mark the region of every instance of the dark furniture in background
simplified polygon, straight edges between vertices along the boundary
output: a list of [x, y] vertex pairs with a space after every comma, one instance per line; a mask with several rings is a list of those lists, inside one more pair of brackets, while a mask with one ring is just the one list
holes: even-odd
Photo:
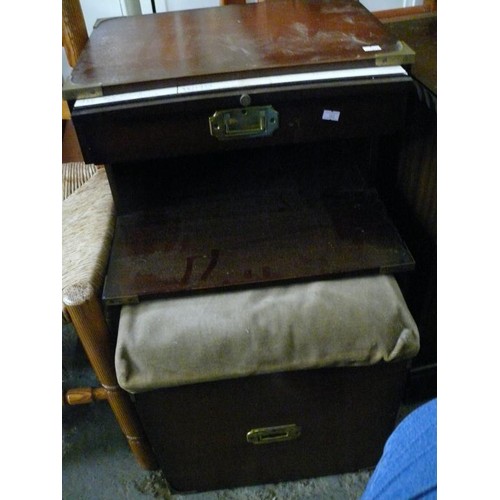
[[421, 351], [413, 363], [406, 396], [409, 401], [425, 400], [437, 396], [437, 14], [433, 12], [415, 17], [404, 17], [384, 20], [385, 26], [398, 37], [408, 43], [417, 54], [412, 69], [414, 88], [409, 99], [403, 145], [397, 166], [384, 190], [384, 198], [392, 208], [391, 214], [418, 264], [411, 275], [408, 289], [405, 296], [418, 325], [421, 338]]

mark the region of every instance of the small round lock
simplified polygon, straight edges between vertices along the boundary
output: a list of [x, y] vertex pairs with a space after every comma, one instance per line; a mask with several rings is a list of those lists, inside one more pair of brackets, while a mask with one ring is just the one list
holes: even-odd
[[250, 105], [251, 103], [251, 97], [247, 94], [242, 94], [240, 98], [240, 104], [245, 107]]

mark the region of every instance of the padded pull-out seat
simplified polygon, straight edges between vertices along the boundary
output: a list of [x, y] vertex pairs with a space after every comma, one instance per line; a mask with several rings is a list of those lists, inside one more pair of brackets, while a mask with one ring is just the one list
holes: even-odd
[[334, 366], [358, 366], [413, 358], [419, 350], [418, 330], [394, 277], [382, 275], [268, 287], [248, 290], [146, 301], [137, 305], [123, 306], [121, 313], [115, 360], [119, 386], [132, 393], [174, 386], [241, 377], [259, 374]]

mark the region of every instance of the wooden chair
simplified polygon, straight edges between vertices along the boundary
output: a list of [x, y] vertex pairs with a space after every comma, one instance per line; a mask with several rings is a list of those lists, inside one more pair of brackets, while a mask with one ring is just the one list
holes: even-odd
[[[63, 404], [72, 405], [89, 403], [99, 400], [107, 400], [140, 466], [148, 470], [154, 470], [158, 468], [152, 451], [145, 437], [130, 398], [118, 385], [114, 365], [114, 346], [99, 298], [103, 283], [115, 222], [113, 200], [104, 168], [79, 162], [63, 164], [62, 175], [62, 233], [63, 264], [62, 289], [62, 309], [63, 321], [72, 323], [101, 387], [73, 388], [63, 393]], [[84, 18], [79, 0], [62, 0], [62, 41], [70, 66], [74, 67], [88, 39]], [[63, 119], [70, 119], [69, 109], [63, 100]]]
[[157, 466], [153, 453], [145, 437], [129, 395], [118, 386], [114, 364], [114, 346], [99, 298], [103, 283], [115, 222], [113, 202], [105, 170], [101, 168], [63, 201], [62, 213], [63, 235], [63, 269], [62, 284], [63, 320], [72, 322], [79, 339], [101, 386], [97, 388], [77, 388], [68, 390], [63, 396], [63, 403], [71, 405], [88, 403], [98, 400], [107, 400], [140, 466], [148, 470], [156, 470]]

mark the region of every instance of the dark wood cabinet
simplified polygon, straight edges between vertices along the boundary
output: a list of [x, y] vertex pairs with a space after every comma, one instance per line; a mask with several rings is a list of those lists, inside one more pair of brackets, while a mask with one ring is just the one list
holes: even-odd
[[[349, 275], [364, 272], [397, 272], [413, 269], [414, 259], [387, 216], [374, 184], [380, 140], [390, 138], [396, 150], [404, 122], [407, 97], [412, 87], [411, 78], [402, 65], [412, 61], [413, 52], [390, 33], [361, 4], [344, 0], [336, 2], [279, 2], [105, 20], [95, 28], [65, 91], [74, 96], [73, 119], [86, 162], [105, 163], [119, 217], [103, 298], [111, 305], [177, 293]], [[349, 177], [361, 174], [365, 184], [349, 185]]]

